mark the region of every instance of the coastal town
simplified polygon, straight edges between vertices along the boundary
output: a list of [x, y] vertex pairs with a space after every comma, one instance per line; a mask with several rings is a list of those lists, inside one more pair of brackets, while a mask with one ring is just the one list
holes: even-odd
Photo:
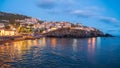
[[[72, 24], [69, 22], [45, 22], [47, 21], [37, 22], [39, 21], [35, 18], [29, 18], [31, 19], [19, 20], [14, 20], [18, 23], [12, 24], [8, 22], [10, 21], [6, 20], [1, 20], [0, 23], [0, 29], [1, 33], [0, 31], [0, 36], [9, 36], [10, 34], [10, 36], [14, 35], [18, 35], [26, 33], [28, 34], [37, 33], [35, 32], [40, 33], [45, 33], [51, 31], [56, 30], [60, 28], [65, 28], [78, 29], [90, 31], [90, 30], [94, 30], [94, 28], [90, 27], [84, 26], [81, 24], [76, 23]], [[17, 26], [19, 27], [16, 27]], [[85, 28], [86, 27], [88, 28]]]
[[[39, 21], [35, 18], [30, 18], [32, 19], [18, 20], [14, 20], [18, 23], [12, 24], [8, 23], [9, 24], [5, 25], [6, 23], [4, 23], [0, 22], [0, 27], [1, 33], [0, 31], [0, 36], [4, 36], [11, 35], [9, 36], [14, 35], [18, 35], [26, 33], [27, 34], [32, 34], [37, 32], [38, 33], [45, 33], [56, 30], [61, 28], [65, 28], [78, 29], [90, 31], [90, 30], [94, 30], [94, 28], [90, 27], [84, 26], [81, 24], [77, 24], [79, 23], [72, 24], [69, 22], [50, 22], [42, 21], [42, 23], [38, 22]], [[2, 20], [4, 22], [7, 20]], [[8, 28], [10, 29], [6, 29], [6, 27]], [[19, 27], [16, 27], [17, 26]], [[88, 28], [85, 28], [86, 27]]]
[[55, 31], [60, 29], [64, 29], [79, 30], [83, 30], [87, 32], [94, 31], [96, 31], [96, 29], [91, 27], [84, 26], [81, 24], [75, 23], [73, 24], [69, 22], [55, 22], [39, 21], [38, 19], [34, 18], [27, 18], [23, 20], [16, 19], [15, 22], [17, 23], [12, 24], [8, 21], [10, 20], [1, 20], [0, 23], [0, 41], [2, 41], [9, 40], [9, 37], [11, 41], [11, 39], [17, 40], [26, 39], [32, 39], [39, 38], [46, 35], [47, 33]]
[[83, 37], [81, 38], [87, 37], [91, 37], [104, 36], [104, 33], [97, 29], [92, 27], [85, 26], [81, 23], [72, 23], [63, 21], [59, 22], [51, 21], [46, 21], [40, 20], [36, 18], [29, 17], [22, 15], [7, 13], [1, 12], [0, 21], [0, 42], [3, 42], [15, 40], [21, 40], [34, 39], [38, 39], [42, 37], [70, 37], [68, 38], [73, 37], [79, 38]]
[[120, 13], [119, 15], [120, 10], [119, 6], [120, 4], [120, 0], [0, 0], [0, 68], [120, 68], [120, 17]]

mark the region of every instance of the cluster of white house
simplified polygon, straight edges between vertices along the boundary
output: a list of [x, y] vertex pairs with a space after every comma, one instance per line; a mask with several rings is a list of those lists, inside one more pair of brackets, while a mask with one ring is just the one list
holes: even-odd
[[[9, 23], [8, 22], [10, 21], [6, 20], [2, 20], [0, 21], [4, 21], [2, 22], [0, 22], [0, 36], [11, 36], [18, 35], [18, 33], [15, 28], [12, 27], [11, 29], [5, 29], [5, 23], [2, 23], [5, 22]], [[21, 23], [33, 24], [38, 22], [38, 20], [34, 18], [29, 19], [31, 18], [23, 20], [15, 20], [16, 22]]]
[[[78, 29], [90, 31], [90, 30], [94, 30], [94, 28], [90, 27], [86, 27], [81, 24], [75, 24], [74, 23], [75, 27], [72, 27], [72, 24], [68, 22], [48, 22], [44, 21], [41, 23], [40, 24], [36, 18], [28, 18], [24, 20], [14, 20], [19, 23], [20, 23], [21, 28], [23, 26], [27, 28], [41, 29], [45, 29], [46, 30], [42, 32], [44, 33], [55, 30], [61, 28], [65, 28]], [[17, 33], [15, 29], [8, 29], [10, 30], [6, 29], [8, 30], [4, 29], [5, 26], [3, 22], [2, 24], [0, 21], [0, 36], [10, 36], [18, 34]], [[31, 25], [33, 26], [30, 26]]]
[[0, 29], [0, 36], [12, 36], [16, 35], [16, 31], [12, 30]]
[[[41, 23], [40, 24], [36, 18], [27, 18], [29, 19], [21, 20], [16, 20], [16, 22], [20, 22], [20, 25], [23, 26], [30, 27], [28, 26], [32, 24], [34, 26], [32, 27], [36, 29], [40, 28], [44, 28], [48, 29], [53, 27], [58, 28], [62, 28], [63, 27], [64, 28], [71, 27], [71, 23], [67, 22], [48, 22], [44, 21]], [[28, 24], [27, 26], [25, 25]]]
[[17, 34], [16, 30], [14, 29], [5, 29], [5, 27], [4, 23], [0, 23], [0, 36], [13, 36]]

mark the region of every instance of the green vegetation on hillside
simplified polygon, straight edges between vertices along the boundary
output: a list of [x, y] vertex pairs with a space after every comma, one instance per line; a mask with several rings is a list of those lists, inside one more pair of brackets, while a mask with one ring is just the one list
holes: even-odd
[[[16, 19], [23, 20], [26, 18], [32, 18], [24, 15], [15, 14], [3, 12], [0, 12], [0, 20], [9, 20], [9, 23], [13, 24], [17, 22], [15, 22]], [[0, 23], [2, 23], [1, 21]]]

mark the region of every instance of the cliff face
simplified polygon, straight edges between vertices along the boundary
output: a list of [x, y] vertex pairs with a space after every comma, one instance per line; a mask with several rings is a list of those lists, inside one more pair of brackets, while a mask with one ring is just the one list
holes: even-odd
[[74, 38], [72, 37], [77, 38], [93, 37], [100, 37], [104, 36], [104, 33], [96, 29], [97, 30], [91, 31], [93, 30], [89, 31], [77, 29], [63, 28], [62, 29], [54, 30], [56, 31], [49, 32], [45, 34], [44, 35], [48, 37], [65, 37]]

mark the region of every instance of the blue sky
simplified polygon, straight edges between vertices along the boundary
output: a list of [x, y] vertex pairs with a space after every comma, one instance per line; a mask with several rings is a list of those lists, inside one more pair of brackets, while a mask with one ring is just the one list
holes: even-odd
[[0, 11], [3, 11], [8, 12], [21, 14], [31, 16], [37, 18], [41, 20], [54, 21], [66, 21], [74, 23], [81, 23], [88, 26], [95, 27], [107, 33], [110, 33], [116, 35], [120, 35], [120, 19], [119, 21], [120, 16], [119, 11], [120, 13], [119, 5], [120, 7], [120, 1], [118, 0], [0, 0]]

